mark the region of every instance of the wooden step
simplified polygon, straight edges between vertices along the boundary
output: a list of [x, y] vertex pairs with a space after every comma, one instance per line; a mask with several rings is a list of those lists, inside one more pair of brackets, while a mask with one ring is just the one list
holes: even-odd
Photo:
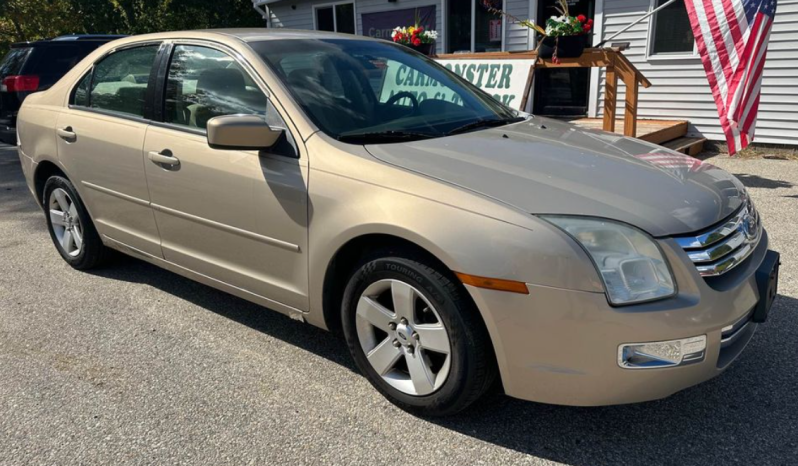
[[665, 147], [690, 156], [696, 156], [703, 150], [703, 146], [707, 139], [700, 137], [681, 137], [668, 141], [661, 145]]
[[[683, 120], [666, 120], [640, 119], [636, 121], [637, 132], [637, 138], [656, 144], [661, 144], [665, 142], [685, 136], [688, 130], [688, 122]], [[596, 129], [603, 129], [603, 120], [599, 118], [578, 118], [576, 119], [570, 119], [570, 122], [585, 128]], [[615, 132], [622, 135], [624, 131], [624, 120], [616, 120], [615, 128]]]
[[658, 121], [650, 123], [651, 127], [647, 132], [641, 134], [641, 129], [645, 130], [647, 125], [647, 120], [638, 120], [638, 138], [656, 144], [662, 144], [672, 140], [678, 139], [683, 137], [687, 134], [688, 128], [688, 121], [669, 121], [665, 125], [663, 121]]

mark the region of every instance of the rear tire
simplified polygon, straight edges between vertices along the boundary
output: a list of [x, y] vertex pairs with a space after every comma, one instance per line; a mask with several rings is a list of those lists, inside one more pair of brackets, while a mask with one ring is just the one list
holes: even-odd
[[378, 391], [394, 404], [407, 411], [424, 416], [447, 416], [461, 411], [479, 399], [491, 386], [497, 374], [494, 352], [486, 329], [478, 311], [465, 290], [449, 271], [420, 255], [391, 253], [362, 262], [350, 279], [342, 303], [342, 320], [344, 332], [351, 354], [360, 370]]
[[108, 255], [108, 250], [104, 245], [75, 188], [69, 180], [60, 176], [52, 176], [46, 181], [42, 199], [49, 233], [58, 252], [69, 265], [78, 270], [87, 270], [102, 264]]

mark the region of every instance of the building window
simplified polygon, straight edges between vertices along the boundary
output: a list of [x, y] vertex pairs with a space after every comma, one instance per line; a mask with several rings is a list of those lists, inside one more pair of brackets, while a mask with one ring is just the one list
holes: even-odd
[[[650, 42], [650, 55], [694, 55], [695, 42], [687, 11], [684, 2], [677, 1], [654, 14], [653, 25], [650, 29], [651, 33]], [[665, 4], [669, 0], [655, 0], [652, 7], [657, 8]]]
[[355, 18], [354, 3], [340, 3], [336, 4], [327, 4], [314, 7], [315, 23], [315, 29], [317, 30], [351, 34], [355, 34]]
[[[501, 16], [492, 13], [484, 6], [485, 0], [448, 0], [446, 13], [447, 29], [447, 53], [466, 52], [489, 52], [502, 50], [503, 33], [502, 29], [503, 23]], [[495, 9], [502, 9], [504, 0], [487, 0]]]

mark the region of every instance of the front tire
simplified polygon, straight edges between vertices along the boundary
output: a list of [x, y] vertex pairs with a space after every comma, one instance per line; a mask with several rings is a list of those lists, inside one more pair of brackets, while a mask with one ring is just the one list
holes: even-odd
[[45, 182], [43, 197], [43, 207], [45, 211], [48, 230], [56, 248], [64, 260], [72, 267], [79, 270], [86, 270], [100, 265], [107, 256], [107, 250], [93, 224], [75, 188], [69, 180], [60, 176], [52, 176]]
[[411, 254], [397, 255], [391, 254], [365, 261], [353, 274], [345, 291], [342, 308], [343, 329], [351, 353], [360, 370], [378, 391], [400, 408], [420, 415], [443, 416], [457, 413], [476, 401], [490, 387], [496, 376], [496, 363], [490, 340], [481, 317], [466, 291], [448, 271], [421, 256]]

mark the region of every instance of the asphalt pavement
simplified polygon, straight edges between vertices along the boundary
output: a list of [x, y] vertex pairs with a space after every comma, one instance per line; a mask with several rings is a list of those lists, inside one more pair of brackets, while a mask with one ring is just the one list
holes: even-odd
[[738, 175], [749, 188], [770, 233], [773, 248], [783, 252], [780, 295], [767, 323], [761, 327], [742, 356], [722, 376], [658, 402], [602, 408], [573, 408], [536, 404], [494, 394], [459, 416], [438, 421], [411, 416], [388, 403], [356, 372], [341, 338], [131, 258], [118, 258], [105, 268], [89, 273], [74, 271], [59, 258], [48, 236], [43, 215], [27, 189], [15, 150], [0, 147], [0, 465], [42, 464], [386, 464], [427, 466], [436, 464], [707, 465], [785, 465], [798, 463], [798, 194], [798, 161], [715, 159], [710, 161]]

